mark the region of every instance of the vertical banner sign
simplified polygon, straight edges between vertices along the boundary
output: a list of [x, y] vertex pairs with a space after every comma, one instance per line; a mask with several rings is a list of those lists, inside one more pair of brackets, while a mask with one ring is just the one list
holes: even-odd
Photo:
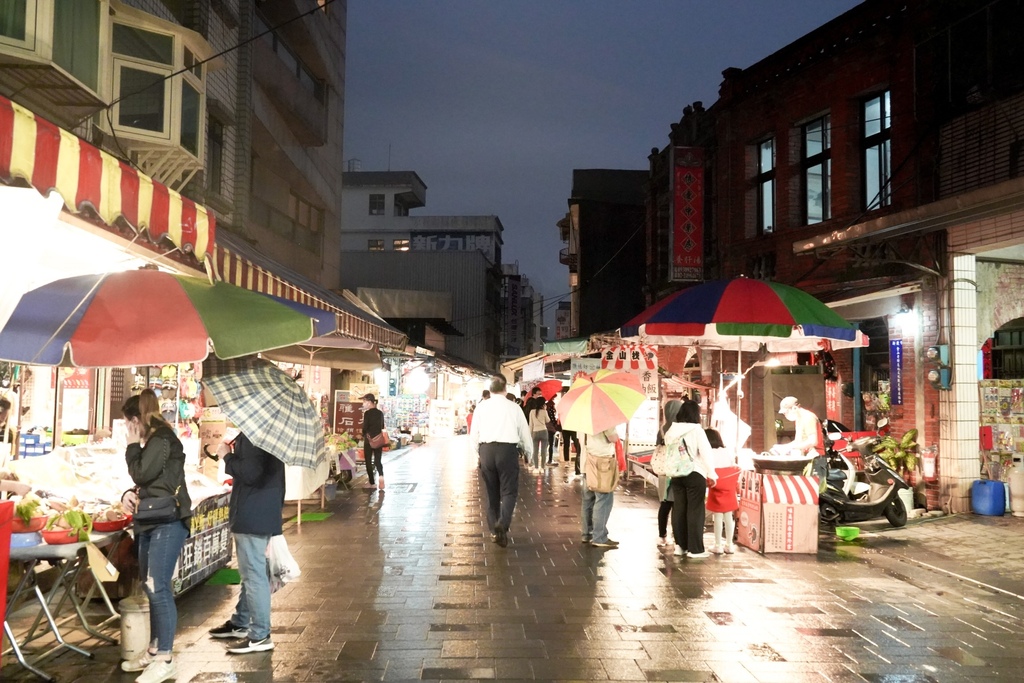
[[840, 395], [839, 382], [835, 380], [825, 380], [825, 387], [826, 419], [840, 421], [840, 414], [841, 410], [840, 403]]
[[521, 317], [521, 275], [508, 275], [506, 279], [505, 326], [506, 336], [504, 353], [516, 358], [521, 355], [522, 348], [521, 341], [522, 322]]
[[902, 340], [890, 340], [890, 405], [903, 405], [903, 384], [902, 380], [903, 358], [903, 353]]
[[674, 159], [672, 181], [671, 267], [670, 272], [672, 281], [698, 281], [703, 279], [704, 171], [704, 153], [702, 148], [688, 147], [675, 147], [673, 151]]

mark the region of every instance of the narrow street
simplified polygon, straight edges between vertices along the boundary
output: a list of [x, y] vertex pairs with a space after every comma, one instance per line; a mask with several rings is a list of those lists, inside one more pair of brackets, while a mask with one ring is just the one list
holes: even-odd
[[[385, 456], [386, 492], [363, 488], [364, 476], [328, 506], [333, 515], [323, 522], [287, 523], [285, 534], [304, 574], [273, 597], [273, 652], [231, 657], [205, 631], [230, 616], [238, 586], [202, 586], [180, 599], [177, 656], [181, 683], [374, 680], [609, 680], [762, 682], [863, 681], [898, 683], [1018, 680], [1024, 667], [1024, 607], [1020, 555], [1005, 539], [1020, 538], [1021, 520], [970, 516], [917, 523], [900, 530], [867, 532], [854, 544], [837, 544], [824, 537], [818, 555], [758, 555], [746, 550], [702, 560], [680, 560], [656, 548], [656, 499], [639, 481], [618, 492], [609, 527], [620, 548], [605, 551], [581, 545], [579, 537], [579, 486], [570, 464], [548, 469], [539, 477], [523, 471], [510, 545], [506, 550], [492, 544], [483, 522], [481, 489], [465, 436]], [[62, 681], [134, 681], [118, 669], [118, 647], [98, 645], [94, 662], [67, 652], [43, 665]], [[1013, 569], [985, 564], [982, 555], [998, 547]], [[3, 681], [34, 680], [5, 659]], [[957, 558], [957, 543], [970, 554]]]

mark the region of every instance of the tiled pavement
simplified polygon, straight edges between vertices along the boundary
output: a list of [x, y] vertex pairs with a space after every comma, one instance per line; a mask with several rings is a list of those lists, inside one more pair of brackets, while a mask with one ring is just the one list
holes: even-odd
[[[372, 680], [625, 680], [762, 682], [837, 681], [916, 682], [1024, 680], [1024, 588], [1024, 522], [1015, 519], [962, 516], [914, 524], [902, 530], [868, 531], [854, 544], [838, 544], [824, 537], [818, 555], [758, 555], [748, 551], [702, 560], [677, 560], [656, 549], [655, 499], [637, 482], [617, 491], [610, 527], [621, 548], [603, 551], [579, 544], [579, 488], [568, 467], [551, 468], [539, 476], [524, 471], [510, 544], [505, 550], [491, 543], [484, 522], [475, 459], [462, 436], [385, 457], [387, 492], [357, 487], [328, 505], [335, 514], [326, 521], [286, 527], [286, 536], [304, 574], [273, 597], [273, 652], [232, 658], [205, 631], [229, 616], [238, 587], [203, 586], [180, 598], [177, 655], [182, 683]], [[43, 664], [62, 681], [132, 681], [117, 669], [118, 648], [97, 646], [94, 662], [67, 653]], [[31, 680], [5, 658], [2, 680]]]

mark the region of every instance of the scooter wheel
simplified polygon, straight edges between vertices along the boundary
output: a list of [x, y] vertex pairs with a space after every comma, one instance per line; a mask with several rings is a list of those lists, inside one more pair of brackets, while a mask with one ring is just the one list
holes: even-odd
[[901, 498], [895, 497], [885, 509], [884, 515], [891, 525], [895, 527], [902, 527], [906, 524], [908, 517], [907, 511]]
[[840, 515], [837, 509], [829, 503], [821, 503], [819, 509], [820, 521], [833, 526], [836, 524], [839, 519]]

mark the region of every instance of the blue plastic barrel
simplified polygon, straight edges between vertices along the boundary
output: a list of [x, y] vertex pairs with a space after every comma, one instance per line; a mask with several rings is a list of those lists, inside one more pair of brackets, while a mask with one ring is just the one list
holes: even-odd
[[1003, 482], [990, 480], [977, 480], [973, 482], [971, 493], [971, 502], [973, 511], [977, 514], [992, 516], [1002, 516], [1005, 511], [1005, 487]]

